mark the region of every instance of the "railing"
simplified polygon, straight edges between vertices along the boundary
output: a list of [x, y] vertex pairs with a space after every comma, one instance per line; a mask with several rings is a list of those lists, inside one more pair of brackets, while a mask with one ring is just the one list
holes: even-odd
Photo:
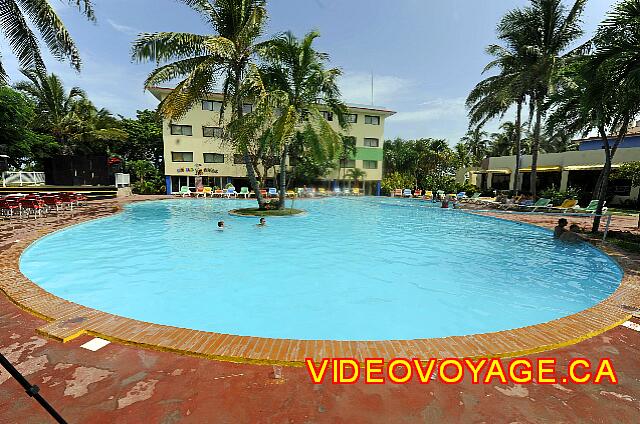
[[4, 188], [10, 185], [17, 185], [21, 186], [28, 185], [45, 185], [45, 173], [43, 172], [10, 171], [2, 172], [2, 183]]

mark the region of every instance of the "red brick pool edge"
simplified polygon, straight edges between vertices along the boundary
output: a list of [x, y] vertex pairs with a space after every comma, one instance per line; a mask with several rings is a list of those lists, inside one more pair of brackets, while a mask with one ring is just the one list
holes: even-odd
[[212, 359], [242, 363], [302, 366], [305, 358], [348, 357], [362, 361], [372, 357], [467, 358], [520, 356], [568, 346], [602, 333], [629, 319], [631, 314], [620, 306], [640, 307], [640, 266], [637, 258], [608, 246], [599, 246], [624, 268], [624, 277], [618, 289], [608, 298], [593, 307], [573, 315], [537, 325], [505, 331], [475, 335], [413, 340], [352, 341], [273, 339], [223, 334], [166, 326], [134, 320], [106, 313], [70, 302], [50, 294], [24, 276], [19, 269], [19, 256], [29, 245], [42, 236], [72, 225], [119, 212], [126, 201], [93, 202], [86, 209], [65, 217], [46, 218], [19, 232], [20, 238], [3, 247], [0, 253], [0, 289], [14, 304], [48, 322], [37, 329], [37, 333], [65, 343], [85, 334], [100, 337], [108, 340], [147, 348]]

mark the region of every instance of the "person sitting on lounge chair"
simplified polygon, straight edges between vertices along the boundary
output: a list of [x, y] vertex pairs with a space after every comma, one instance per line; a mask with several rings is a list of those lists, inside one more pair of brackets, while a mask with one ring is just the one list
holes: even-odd
[[564, 228], [568, 225], [568, 221], [564, 218], [560, 218], [558, 221], [558, 225], [554, 228], [554, 238], [558, 239], [562, 237], [563, 234], [567, 232], [566, 228]]
[[578, 234], [580, 227], [576, 224], [572, 224], [570, 227], [569, 231], [565, 231], [560, 237], [560, 240], [568, 242], [576, 242], [581, 241], [583, 240], [582, 236]]

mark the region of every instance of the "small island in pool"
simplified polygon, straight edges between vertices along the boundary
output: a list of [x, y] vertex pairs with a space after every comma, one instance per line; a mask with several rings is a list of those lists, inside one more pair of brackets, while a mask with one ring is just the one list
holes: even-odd
[[241, 209], [235, 209], [228, 211], [232, 215], [244, 216], [267, 217], [280, 217], [301, 215], [307, 212], [304, 210], [292, 208], [281, 209], [261, 210], [258, 208], [243, 208]]

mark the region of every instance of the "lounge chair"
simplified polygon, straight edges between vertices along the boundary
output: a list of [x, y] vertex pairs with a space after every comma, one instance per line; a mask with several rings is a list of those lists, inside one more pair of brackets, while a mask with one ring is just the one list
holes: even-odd
[[563, 213], [565, 213], [570, 209], [574, 208], [577, 204], [577, 200], [573, 199], [565, 199], [561, 205], [556, 207], [550, 207], [549, 209], [553, 211], [559, 211]]
[[393, 193], [392, 192], [392, 197], [402, 197], [403, 193], [403, 190], [401, 189], [395, 189]]
[[322, 196], [324, 196], [328, 193], [326, 193], [326, 189], [324, 188], [319, 188], [318, 190], [318, 194]]
[[250, 193], [248, 187], [241, 187], [241, 191], [237, 194], [240, 195], [244, 196], [245, 199], [249, 197]]
[[333, 192], [337, 196], [342, 194], [342, 192], [340, 188], [341, 187], [334, 187]]
[[416, 189], [413, 193], [413, 197], [417, 198], [422, 197], [422, 190]]
[[463, 197], [465, 198], [461, 199], [461, 202], [470, 203], [475, 203], [479, 198], [481, 193], [480, 192], [476, 192], [470, 197]]
[[445, 192], [442, 190], [437, 190], [436, 195], [437, 200], [440, 200], [444, 199], [445, 195]]
[[424, 199], [427, 200], [433, 200], [433, 193], [434, 192], [426, 190], [424, 194]]
[[412, 197], [412, 193], [411, 189], [404, 189], [402, 195], [402, 197]]
[[224, 197], [230, 198], [232, 197], [237, 198], [238, 193], [236, 192], [235, 187], [231, 186], [232, 187], [227, 188], [225, 192], [224, 193]]
[[295, 191], [291, 190], [287, 190], [286, 192], [286, 196], [288, 197], [292, 197], [292, 198], [296, 196], [296, 195]]
[[361, 194], [361, 193], [359, 188], [353, 188], [352, 190], [352, 194], [356, 196], [362, 195]]
[[188, 186], [181, 186], [179, 191], [172, 194], [174, 195], [183, 197], [190, 196], [191, 196], [191, 191], [190, 191]]
[[206, 195], [204, 193], [204, 188], [202, 185], [201, 187], [197, 187], [195, 193], [194, 191], [194, 195], [195, 197], [199, 197], [201, 196], [206, 197]]
[[271, 197], [278, 197], [278, 192], [276, 188], [271, 187], [271, 188], [268, 189], [268, 196]]
[[218, 197], [222, 198], [224, 195], [224, 190], [220, 189], [216, 189], [212, 195], [212, 197]]
[[467, 198], [466, 193], [467, 192], [460, 192], [456, 195], [458, 199], [458, 200], [462, 201], [460, 200]]
[[[595, 214], [598, 204], [598, 200], [591, 200], [589, 204], [586, 208], [581, 208], [578, 206], [571, 208], [571, 211], [574, 211], [580, 213]], [[603, 206], [602, 214], [603, 213], [604, 215], [608, 209], [607, 207]], [[606, 205], [606, 201], [605, 200], [604, 205]]]
[[261, 198], [266, 198], [270, 197], [268, 195], [268, 191], [265, 189], [260, 189], [259, 191], [261, 196], [263, 197]]
[[204, 197], [206, 198], [208, 196], [213, 197], [213, 191], [211, 187], [204, 187], [203, 192]]
[[548, 208], [551, 203], [550, 199], [543, 198], [539, 198], [534, 204], [530, 206], [526, 206], [520, 205], [520, 208], [531, 212], [535, 212], [539, 209], [544, 209]]

